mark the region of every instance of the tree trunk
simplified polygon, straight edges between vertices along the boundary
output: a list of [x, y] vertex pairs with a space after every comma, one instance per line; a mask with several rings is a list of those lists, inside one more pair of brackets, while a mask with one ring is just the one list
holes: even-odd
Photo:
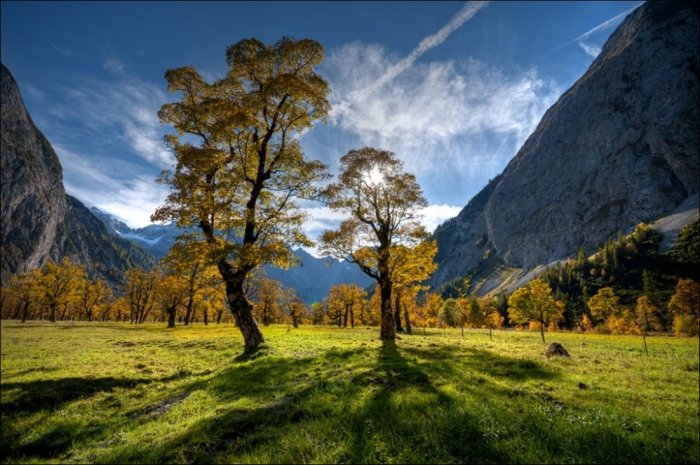
[[184, 325], [189, 325], [192, 315], [194, 299], [194, 294], [190, 288], [190, 292], [188, 296], [188, 300], [186, 308], [186, 312], [184, 321]]
[[545, 340], [544, 331], [544, 322], [540, 322], [540, 328], [541, 336], [543, 344], [546, 344]]
[[646, 340], [646, 336], [645, 331], [642, 331], [642, 335], [644, 344], [645, 351], [647, 356], [649, 356], [648, 348], [647, 345]]
[[348, 317], [349, 310], [349, 306], [347, 304], [345, 307], [345, 311], [343, 317], [343, 327], [347, 327]]
[[391, 282], [386, 278], [379, 280], [380, 290], [381, 314], [381, 327], [380, 336], [382, 340], [394, 340], [396, 336], [391, 297]]
[[168, 323], [167, 328], [173, 328], [175, 327], [176, 313], [176, 307], [171, 307], [167, 309], [168, 317]]
[[217, 313], [216, 324], [219, 325], [222, 317], [222, 313], [223, 313], [222, 309], [219, 309]]
[[29, 301], [25, 301], [23, 307], [21, 314], [21, 323], [25, 323], [27, 318], [29, 307], [30, 304]]
[[298, 322], [296, 312], [296, 310], [294, 310], [291, 314], [293, 327], [296, 328], [298, 328]]
[[397, 289], [394, 293], [394, 315], [396, 331], [402, 334], [403, 330], [401, 319], [400, 302], [401, 296], [401, 292]]
[[354, 328], [354, 323], [355, 325], [354, 318], [354, 308], [352, 304], [350, 307], [350, 317], [351, 327]]
[[264, 342], [264, 338], [252, 313], [252, 306], [246, 297], [244, 293], [243, 285], [245, 277], [232, 273], [226, 273], [225, 280], [226, 291], [228, 298], [230, 310], [234, 318], [236, 323], [242, 334], [244, 340], [245, 352], [254, 351]]
[[203, 322], [205, 326], [208, 325], [208, 307], [205, 307], [203, 310]]
[[404, 320], [406, 328], [406, 333], [410, 335], [412, 334], [412, 330], [411, 323], [409, 318], [408, 307], [404, 305]]
[[49, 321], [53, 323], [57, 322], [56, 321], [56, 305], [52, 304], [51, 306], [50, 304], [50, 314]]

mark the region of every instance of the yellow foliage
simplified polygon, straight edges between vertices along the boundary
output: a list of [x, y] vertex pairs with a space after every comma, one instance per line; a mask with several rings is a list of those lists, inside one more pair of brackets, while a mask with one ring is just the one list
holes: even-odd
[[608, 317], [604, 324], [610, 334], [624, 335], [625, 334], [639, 334], [639, 328], [629, 314], [627, 314], [620, 316], [612, 316]]
[[673, 329], [676, 336], [682, 336], [689, 337], [698, 336], [700, 333], [700, 320], [692, 315], [681, 314], [677, 314], [674, 318], [673, 323]]

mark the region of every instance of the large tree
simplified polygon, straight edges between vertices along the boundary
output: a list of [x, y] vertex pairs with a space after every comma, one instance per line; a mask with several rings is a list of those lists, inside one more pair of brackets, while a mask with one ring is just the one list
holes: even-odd
[[395, 339], [394, 315], [392, 311], [392, 287], [395, 273], [403, 263], [396, 251], [398, 247], [412, 247], [427, 239], [427, 231], [418, 221], [419, 208], [428, 205], [414, 176], [404, 171], [402, 162], [391, 152], [367, 147], [359, 150], [352, 150], [342, 157], [338, 181], [329, 185], [325, 192], [331, 209], [350, 215], [348, 219], [342, 222], [337, 230], [325, 231], [321, 239], [321, 252], [356, 263], [363, 272], [376, 280], [380, 293], [381, 339]]
[[230, 46], [226, 53], [229, 73], [219, 81], [209, 85], [192, 66], [167, 71], [168, 90], [181, 94], [181, 101], [164, 105], [159, 114], [162, 121], [173, 125], [179, 134], [166, 138], [176, 158], [175, 172], [165, 172], [160, 180], [170, 185], [172, 193], [153, 216], [154, 221], [176, 220], [180, 226], [198, 225], [208, 249], [208, 259], [217, 266], [225, 285], [229, 307], [243, 336], [246, 351], [254, 350], [264, 341], [245, 291], [245, 283], [250, 273], [262, 264], [269, 263], [282, 267], [290, 266], [295, 258], [289, 246], [311, 244], [300, 228], [305, 215], [296, 205], [296, 200], [316, 197], [315, 182], [326, 178], [326, 168], [322, 163], [305, 159], [296, 136], [327, 115], [329, 86], [314, 70], [323, 58], [323, 48], [317, 41], [284, 38], [272, 46], [254, 39], [247, 39]]

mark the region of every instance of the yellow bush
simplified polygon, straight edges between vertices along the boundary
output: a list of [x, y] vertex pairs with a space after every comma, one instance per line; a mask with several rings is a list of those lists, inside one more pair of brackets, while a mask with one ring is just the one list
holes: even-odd
[[501, 314], [497, 312], [493, 312], [490, 316], [490, 323], [491, 327], [495, 329], [502, 328], [504, 323], [504, 318]]
[[606, 320], [605, 325], [611, 334], [638, 334], [639, 331], [637, 325], [629, 317], [623, 316], [619, 317], [611, 316]]
[[674, 332], [676, 336], [690, 336], [688, 337], [697, 336], [700, 334], [700, 320], [693, 315], [679, 314], [674, 317], [673, 326]]
[[590, 332], [593, 328], [593, 324], [588, 316], [589, 315], [584, 315], [579, 324], [579, 327], [581, 331], [586, 332]]
[[535, 321], [530, 321], [528, 325], [528, 329], [531, 331], [540, 331], [541, 326], [539, 322]]

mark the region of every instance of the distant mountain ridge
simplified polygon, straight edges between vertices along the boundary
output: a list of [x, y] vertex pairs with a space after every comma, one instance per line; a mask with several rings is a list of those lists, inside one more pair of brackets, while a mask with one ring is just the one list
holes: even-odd
[[85, 267], [89, 274], [105, 278], [114, 285], [123, 281], [125, 271], [134, 266], [149, 268], [156, 262], [151, 254], [127, 241], [112, 237], [102, 223], [81, 202], [65, 193], [60, 162], [49, 142], [34, 124], [24, 105], [16, 82], [7, 68], [1, 65], [2, 136], [0, 150], [0, 178], [1, 182], [0, 213], [0, 246], [2, 250], [0, 265], [1, 278], [3, 283], [14, 273], [23, 273], [42, 266], [49, 259], [57, 261], [66, 256]]
[[[356, 265], [330, 258], [317, 258], [302, 249], [293, 250], [299, 259], [299, 264], [287, 270], [283, 270], [269, 265], [262, 267], [268, 277], [280, 281], [284, 286], [294, 289], [302, 300], [308, 303], [319, 301], [328, 295], [331, 286], [344, 283], [354, 283], [366, 288], [372, 284], [373, 280], [363, 273]], [[166, 225], [153, 224], [142, 228], [133, 229], [114, 216], [93, 207], [91, 212], [103, 221], [109, 232], [117, 237], [130, 241], [148, 250], [158, 259], [164, 257], [183, 231], [173, 222]]]
[[444, 223], [433, 233], [440, 249], [436, 258], [439, 268], [430, 281], [434, 287], [466, 274], [472, 274], [478, 290], [480, 281], [503, 281], [508, 275], [503, 269], [527, 271], [572, 256], [581, 247], [590, 252], [618, 233], [626, 234], [639, 222], [651, 222], [669, 213], [698, 192], [699, 115], [698, 104], [698, 5], [690, 2], [646, 2], [628, 16], [608, 40], [585, 74], [547, 111], [538, 126], [503, 172], [474, 197], [458, 216]]

